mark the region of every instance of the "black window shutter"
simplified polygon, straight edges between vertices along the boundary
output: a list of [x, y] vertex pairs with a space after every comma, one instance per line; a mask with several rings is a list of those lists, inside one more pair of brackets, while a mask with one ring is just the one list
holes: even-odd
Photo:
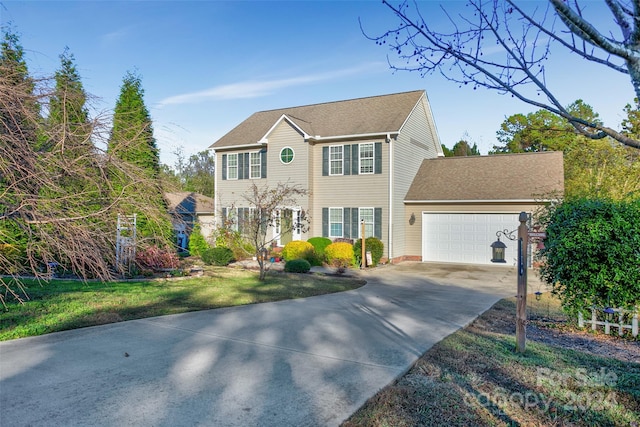
[[322, 147], [322, 175], [324, 176], [328, 176], [329, 174], [329, 147], [324, 146], [326, 147]]
[[351, 208], [344, 208], [343, 211], [343, 237], [346, 238], [351, 238], [352, 234], [350, 225], [350, 220]]
[[222, 156], [222, 180], [226, 180], [227, 178], [227, 156], [228, 155], [224, 154]]
[[374, 211], [374, 237], [379, 238], [377, 239], [382, 239], [382, 208], [375, 208]]
[[261, 154], [261, 178], [266, 178], [267, 176], [267, 151], [262, 149]]
[[355, 208], [351, 208], [351, 220], [352, 238], [358, 238], [359, 234], [359, 210], [356, 206]]
[[322, 208], [322, 237], [328, 237], [329, 235], [329, 217], [328, 208]]
[[351, 144], [352, 152], [351, 158], [352, 162], [352, 169], [351, 174], [354, 175], [358, 175], [359, 173], [359, 144]]
[[237, 179], [244, 179], [244, 157], [242, 153], [238, 153], [237, 156]]
[[222, 209], [222, 224], [220, 224], [224, 227], [226, 225], [227, 219], [227, 209], [228, 208], [224, 207]]
[[249, 179], [250, 177], [249, 171], [250, 159], [250, 154], [248, 153], [244, 153], [244, 179]]
[[377, 174], [381, 174], [382, 172], [382, 143], [378, 142], [374, 144], [374, 173]]
[[344, 145], [343, 148], [343, 174], [346, 175], [350, 175], [351, 171], [351, 156], [350, 145]]

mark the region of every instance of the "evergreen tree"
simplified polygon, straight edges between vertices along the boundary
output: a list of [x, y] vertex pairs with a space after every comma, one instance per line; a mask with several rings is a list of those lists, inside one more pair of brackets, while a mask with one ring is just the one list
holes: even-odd
[[[116, 191], [113, 197], [119, 197], [126, 202], [119, 205], [120, 213], [127, 215], [137, 214], [137, 235], [148, 242], [165, 246], [171, 238], [172, 230], [167, 204], [164, 198], [160, 170], [159, 153], [153, 133], [153, 128], [150, 114], [144, 102], [144, 91], [142, 87], [141, 77], [128, 71], [124, 78], [119, 97], [116, 102], [113, 119], [113, 125], [107, 147], [107, 154], [125, 162], [121, 167], [111, 171], [112, 188]], [[151, 221], [148, 212], [154, 212], [151, 216], [156, 219]], [[161, 218], [155, 212], [164, 212]]]
[[140, 77], [128, 71], [124, 78], [119, 97], [116, 103], [113, 119], [113, 126], [108, 146], [108, 152], [146, 171], [150, 177], [156, 177], [160, 170], [159, 153], [153, 133], [151, 117], [143, 99], [144, 93]]
[[60, 56], [61, 63], [60, 68], [55, 74], [55, 91], [51, 97], [49, 107], [49, 122], [56, 125], [63, 125], [67, 133], [66, 137], [77, 138], [80, 143], [90, 142], [88, 138], [91, 133], [87, 133], [89, 116], [86, 106], [87, 97], [75, 65], [75, 59], [67, 47]]
[[25, 179], [36, 175], [38, 161], [33, 151], [38, 139], [37, 126], [40, 121], [40, 106], [34, 93], [35, 85], [29, 74], [22, 47], [18, 36], [9, 29], [3, 28], [2, 40], [0, 47], [0, 205], [0, 273], [15, 273], [19, 268], [20, 260], [26, 257], [29, 228], [20, 210], [24, 205], [23, 194], [34, 194], [40, 186], [38, 179]]

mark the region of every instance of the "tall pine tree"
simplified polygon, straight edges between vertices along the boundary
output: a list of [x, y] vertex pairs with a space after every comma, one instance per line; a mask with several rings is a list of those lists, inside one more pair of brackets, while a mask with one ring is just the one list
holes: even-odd
[[38, 161], [33, 153], [38, 138], [37, 127], [40, 120], [40, 106], [34, 93], [35, 85], [29, 74], [22, 47], [18, 35], [7, 28], [3, 28], [0, 46], [0, 273], [18, 273], [20, 265], [26, 257], [29, 230], [23, 210], [25, 206], [24, 194], [33, 194], [41, 186], [36, 174]]
[[109, 141], [108, 152], [146, 171], [150, 177], [156, 177], [160, 170], [159, 153], [153, 133], [153, 128], [151, 118], [143, 99], [144, 93], [141, 82], [141, 77], [128, 71], [124, 78], [119, 97], [116, 103], [113, 120], [113, 127]]
[[[152, 122], [149, 111], [144, 102], [144, 92], [140, 77], [128, 71], [124, 78], [119, 97], [116, 102], [113, 119], [113, 126], [108, 143], [107, 150], [108, 154], [125, 162], [130, 168], [112, 171], [113, 188], [120, 192], [128, 202], [120, 205], [121, 212], [127, 215], [138, 214], [137, 224], [138, 236], [151, 243], [164, 245], [171, 240], [172, 228], [168, 213], [168, 209], [163, 193], [160, 177], [160, 168], [159, 153], [153, 133]], [[166, 213], [160, 217], [156, 214], [151, 215], [146, 212], [162, 212]], [[151, 216], [157, 220], [151, 221]]]

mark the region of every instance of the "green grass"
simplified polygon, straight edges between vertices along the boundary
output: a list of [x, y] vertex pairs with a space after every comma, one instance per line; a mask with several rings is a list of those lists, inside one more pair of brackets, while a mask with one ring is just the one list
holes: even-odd
[[546, 296], [540, 301], [529, 302], [529, 318], [545, 323], [544, 340], [528, 340], [526, 354], [514, 353], [515, 343], [515, 299], [502, 300], [468, 327], [457, 332], [437, 344], [420, 359], [408, 373], [378, 393], [344, 423], [342, 427], [369, 426], [515, 426], [640, 426], [640, 364], [602, 357], [585, 352], [563, 340], [570, 332], [557, 301]]
[[257, 272], [224, 268], [208, 268], [205, 277], [164, 280], [113, 282], [107, 283], [64, 280], [53, 280], [49, 282], [23, 281], [29, 299], [23, 305], [15, 301], [8, 301], [5, 309], [0, 308], [0, 341], [134, 319], [193, 311], [306, 297], [354, 289], [363, 285], [364, 281], [352, 278], [339, 278], [313, 274], [289, 274], [277, 273], [269, 274], [264, 282], [259, 282]]

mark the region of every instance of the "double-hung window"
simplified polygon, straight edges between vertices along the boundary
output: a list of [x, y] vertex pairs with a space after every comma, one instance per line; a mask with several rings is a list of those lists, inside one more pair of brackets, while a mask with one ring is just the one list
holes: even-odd
[[227, 157], [227, 179], [231, 180], [235, 180], [238, 179], [238, 155], [239, 154], [235, 153], [233, 154], [229, 154]]
[[329, 237], [332, 238], [343, 237], [343, 208], [329, 208]]
[[[374, 236], [374, 223], [375, 225], [374, 216], [374, 208], [359, 208], [359, 219], [360, 223], [364, 223], [365, 234], [365, 238], [369, 237]], [[359, 230], [358, 234], [361, 239], [361, 229], [359, 226]]]
[[329, 149], [330, 173], [330, 175], [343, 175], [343, 145], [338, 145], [336, 146], [330, 146]]
[[359, 174], [374, 174], [374, 143], [364, 143], [359, 145]]
[[251, 152], [250, 155], [250, 179], [256, 179], [261, 178], [261, 152]]

